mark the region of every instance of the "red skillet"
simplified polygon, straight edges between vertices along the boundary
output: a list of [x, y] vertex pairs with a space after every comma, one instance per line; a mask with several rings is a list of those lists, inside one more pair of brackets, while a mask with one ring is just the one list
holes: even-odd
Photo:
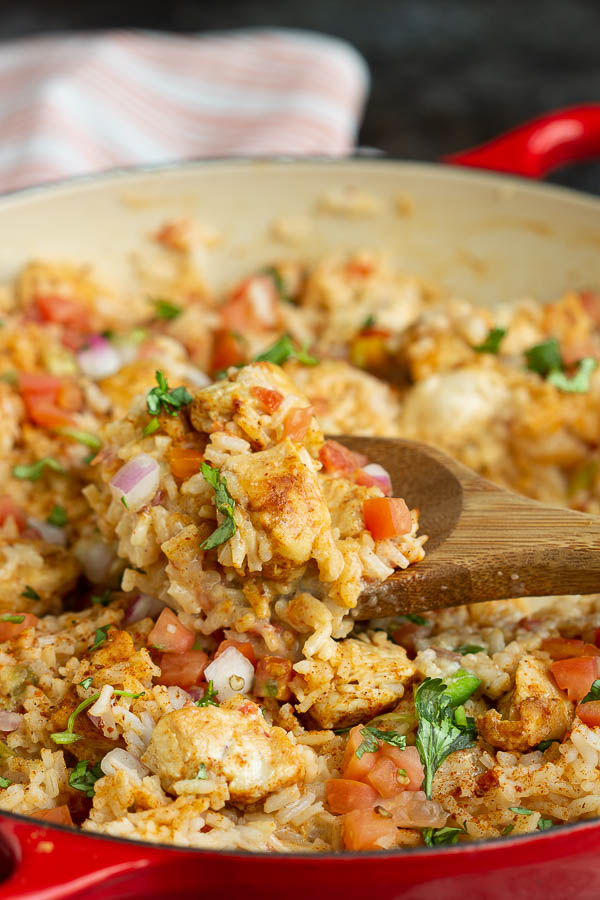
[[[0, 900], [73, 900], [77, 898], [112, 900], [137, 896], [152, 898], [203, 898], [241, 895], [247, 900], [284, 897], [293, 900], [319, 895], [343, 897], [348, 900], [404, 898], [408, 900], [501, 900], [509, 895], [528, 900], [562, 900], [566, 897], [597, 898], [600, 893], [600, 819], [554, 829], [543, 834], [502, 839], [435, 850], [424, 849], [372, 854], [300, 856], [198, 851], [96, 836], [6, 813], [0, 813], [0, 874], [6, 879], [0, 886]], [[600, 155], [600, 105], [589, 104], [543, 116], [480, 147], [447, 157], [446, 162], [538, 178], [560, 165]]]

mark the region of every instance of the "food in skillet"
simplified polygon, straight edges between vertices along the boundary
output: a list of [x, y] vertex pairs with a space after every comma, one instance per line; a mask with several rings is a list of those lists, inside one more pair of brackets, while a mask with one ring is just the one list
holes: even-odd
[[373, 253], [324, 260], [311, 269], [293, 260], [251, 275], [223, 296], [212, 296], [197, 268], [199, 234], [189, 223], [173, 222], [157, 233], [169, 274], [144, 272], [136, 297], [109, 291], [85, 268], [47, 262], [31, 263], [0, 295], [0, 470], [0, 732], [0, 808], [109, 834], [200, 847], [284, 851], [366, 850], [441, 844], [541, 830], [600, 814], [600, 597], [517, 600], [356, 624], [351, 612], [363, 585], [423, 559], [427, 538], [418, 532], [418, 513], [394, 496], [386, 471], [323, 436], [336, 433], [399, 435], [435, 443], [492, 479], [536, 498], [598, 512], [600, 302], [595, 294], [574, 292], [544, 305], [525, 300], [490, 311], [443, 299], [415, 279], [397, 274]]

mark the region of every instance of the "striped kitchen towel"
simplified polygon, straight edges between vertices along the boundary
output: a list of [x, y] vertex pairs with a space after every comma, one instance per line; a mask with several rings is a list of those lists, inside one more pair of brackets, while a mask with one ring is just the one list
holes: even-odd
[[344, 41], [307, 32], [280, 30], [252, 30], [197, 36], [185, 36], [153, 32], [125, 31], [33, 37], [0, 45], [0, 192], [108, 168], [203, 157], [263, 155], [343, 155], [352, 150], [368, 86], [368, 71], [362, 57]]

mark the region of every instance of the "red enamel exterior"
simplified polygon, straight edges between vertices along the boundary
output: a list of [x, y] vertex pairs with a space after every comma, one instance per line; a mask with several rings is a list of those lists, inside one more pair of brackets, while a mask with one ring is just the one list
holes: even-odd
[[540, 179], [552, 171], [568, 164], [600, 157], [600, 104], [587, 104], [567, 108], [541, 116], [477, 147], [449, 155], [442, 160], [452, 164], [486, 169]]
[[[531, 900], [589, 900], [600, 897], [600, 825], [597, 821], [556, 828], [546, 833], [431, 850], [422, 849], [372, 854], [314, 855], [291, 856], [190, 850], [103, 837], [2, 812], [0, 820], [0, 900], [122, 900], [135, 896], [147, 898], [211, 898], [243, 894], [245, 900], [305, 900], [317, 895], [356, 900], [374, 896], [378, 900], [504, 900], [509, 896]], [[474, 149], [448, 156], [445, 162], [538, 178], [564, 164], [600, 156], [600, 104], [587, 104], [543, 116]]]

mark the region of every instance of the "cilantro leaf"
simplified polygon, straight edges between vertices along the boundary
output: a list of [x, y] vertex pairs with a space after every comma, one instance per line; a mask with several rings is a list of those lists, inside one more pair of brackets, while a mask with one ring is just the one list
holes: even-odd
[[99, 648], [102, 644], [106, 642], [108, 630], [114, 626], [110, 625], [98, 627], [95, 634], [94, 643], [90, 649], [90, 652], [92, 652]]
[[69, 785], [73, 788], [82, 792], [90, 799], [94, 796], [96, 781], [104, 775], [99, 763], [91, 767], [87, 760], [80, 760], [75, 766], [69, 777]]
[[143, 429], [144, 436], [149, 436], [156, 432], [160, 427], [160, 423], [159, 419], [155, 417], [150, 420]]
[[598, 363], [593, 357], [586, 357], [579, 361], [577, 372], [571, 377], [559, 370], [554, 370], [549, 373], [547, 377], [547, 381], [559, 389], [565, 392], [580, 393], [586, 393], [590, 387], [590, 377], [597, 367]]
[[89, 689], [89, 688], [93, 682], [93, 678], [91, 676], [87, 676], [81, 683], [80, 681], [80, 686], [82, 686], [85, 690]]
[[192, 402], [193, 397], [183, 385], [170, 390], [166, 377], [162, 371], [158, 370], [155, 373], [157, 385], [148, 392], [146, 399], [146, 404], [149, 414], [156, 417], [162, 411], [167, 413], [173, 416], [177, 415], [178, 410]]
[[373, 328], [376, 324], [376, 318], [374, 314], [369, 314], [362, 323], [359, 330], [364, 331]]
[[549, 739], [541, 742], [537, 745], [536, 749], [543, 752], [544, 751], [550, 747], [556, 740], [557, 739]]
[[403, 619], [420, 626], [425, 626], [430, 625], [429, 620], [422, 616], [414, 613], [406, 613], [398, 618]]
[[277, 365], [281, 365], [289, 359], [294, 359], [304, 365], [311, 366], [318, 364], [317, 359], [308, 354], [306, 347], [297, 348], [289, 334], [285, 333], [272, 346], [262, 353], [255, 357], [255, 361], [267, 361]]
[[217, 706], [219, 705], [216, 699], [217, 693], [214, 689], [212, 680], [208, 682], [208, 683], [203, 696], [199, 700], [195, 701], [195, 705], [201, 708], [209, 706]]
[[360, 759], [366, 752], [377, 752], [380, 742], [386, 743], [402, 750], [406, 748], [406, 737], [394, 731], [386, 731], [378, 729], [372, 726], [366, 726], [359, 732], [364, 739], [355, 751], [355, 755]]
[[152, 301], [154, 304], [157, 316], [163, 320], [170, 321], [178, 317], [182, 312], [182, 308], [165, 299], [157, 299]]
[[106, 588], [101, 595], [91, 595], [91, 602], [94, 604], [98, 604], [105, 607], [110, 603], [110, 597], [111, 593], [109, 588]]
[[41, 600], [39, 593], [27, 584], [21, 595], [29, 599], [37, 600]]
[[523, 815], [532, 815], [534, 811], [524, 807], [514, 806], [516, 807], [509, 807], [510, 811], [516, 814]]
[[514, 829], [514, 823], [513, 823], [506, 826], [501, 833], [502, 836], [505, 836], [511, 833]]
[[0, 622], [4, 622], [12, 624], [22, 624], [25, 619], [25, 614], [17, 615], [6, 614], [0, 616]]
[[195, 778], [199, 780], [206, 780], [208, 777], [207, 768], [204, 763], [200, 763], [197, 774], [196, 774]]
[[552, 370], [561, 370], [563, 367], [563, 362], [558, 341], [554, 338], [534, 346], [525, 351], [526, 366], [530, 370], [536, 372], [542, 376], [547, 376]]
[[46, 521], [50, 524], [60, 527], [66, 525], [67, 521], [67, 514], [65, 508], [59, 505], [55, 505], [52, 510]]
[[214, 468], [205, 462], [201, 462], [201, 468], [202, 474], [209, 485], [214, 489], [216, 509], [226, 518], [200, 545], [201, 549], [208, 550], [223, 544], [232, 537], [237, 528], [234, 516], [235, 502], [228, 492], [226, 478], [222, 477], [218, 469]]
[[541, 831], [547, 830], [553, 827], [554, 823], [552, 819], [540, 817], [537, 824], [537, 829]]
[[95, 435], [90, 432], [69, 427], [61, 427], [56, 429], [57, 433], [63, 436], [68, 437], [75, 441], [85, 445], [96, 451], [100, 449], [102, 445], [101, 440]]
[[600, 679], [595, 679], [593, 682], [589, 691], [579, 703], [586, 703], [592, 701], [600, 700]]
[[[425, 772], [423, 787], [428, 798], [431, 799], [434, 774], [445, 759], [452, 753], [473, 745], [476, 737], [476, 730], [468, 721], [466, 727], [455, 722], [454, 707], [459, 704], [455, 702], [457, 696], [464, 696], [465, 685], [461, 691], [455, 689], [453, 696], [448, 687], [440, 678], [428, 678], [420, 686], [415, 695], [415, 708], [419, 718], [416, 740], [416, 744]], [[479, 679], [475, 679], [476, 684], [471, 693], [479, 683]]]
[[2, 777], [0, 777], [0, 788], [8, 788], [13, 782], [10, 780], [6, 778]]
[[422, 835], [426, 846], [452, 845], [457, 843], [458, 839], [461, 834], [467, 834], [466, 828], [458, 826], [446, 826], [438, 828], [422, 828]]
[[455, 652], [459, 653], [462, 655], [472, 654], [476, 654], [481, 652], [485, 652], [485, 648], [483, 646], [471, 644], [466, 644], [455, 648]]
[[283, 279], [280, 273], [276, 267], [271, 266], [264, 268], [264, 274], [268, 276], [272, 281], [279, 296], [280, 300], [287, 303], [291, 303], [292, 301], [286, 290], [286, 287]]
[[58, 461], [51, 457], [45, 457], [29, 465], [18, 465], [13, 468], [12, 473], [15, 478], [23, 480], [29, 480], [34, 481], [40, 478], [46, 468], [50, 469], [61, 474], [65, 474], [66, 470]]
[[494, 328], [489, 330], [487, 337], [482, 344], [473, 347], [473, 350], [478, 353], [484, 353], [497, 354], [499, 351], [500, 345], [507, 332], [506, 328]]

